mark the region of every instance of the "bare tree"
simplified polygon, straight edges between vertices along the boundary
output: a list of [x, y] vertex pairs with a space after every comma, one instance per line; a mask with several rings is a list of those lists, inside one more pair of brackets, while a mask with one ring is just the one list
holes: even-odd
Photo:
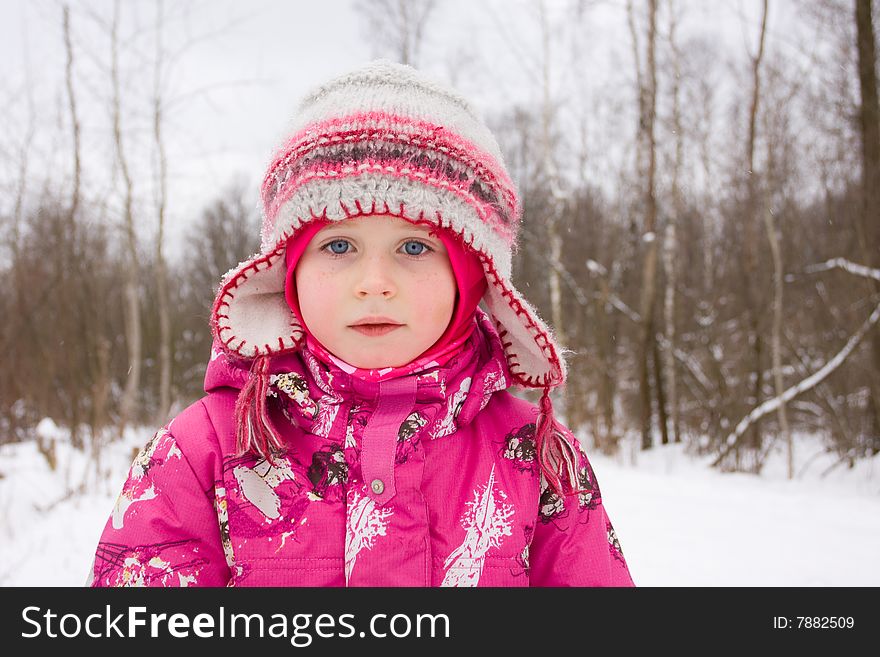
[[365, 32], [377, 55], [387, 55], [389, 48], [398, 62], [417, 67], [427, 21], [435, 7], [436, 0], [362, 0], [355, 6], [366, 19], [366, 28]]
[[239, 263], [247, 259], [259, 250], [259, 213], [246, 197], [244, 183], [237, 182], [220, 191], [219, 196], [203, 209], [200, 217], [192, 224], [187, 232], [186, 258], [176, 266], [174, 277], [179, 283], [170, 291], [172, 295], [177, 339], [175, 343], [175, 383], [181, 397], [180, 404], [197, 399], [202, 390], [206, 362], [209, 356], [212, 340], [208, 322], [215, 293], [223, 275]]
[[780, 401], [777, 410], [781, 430], [783, 434], [787, 448], [787, 458], [788, 478], [792, 479], [794, 475], [794, 446], [788, 421], [785, 402], [782, 397], [784, 389], [781, 352], [782, 348], [781, 344], [783, 309], [783, 266], [780, 240], [777, 234], [774, 213], [766, 202], [762, 212], [774, 267], [774, 288], [773, 321], [771, 349], [772, 353], [772, 367], [776, 394]]
[[[880, 266], [880, 229], [877, 224], [880, 219], [880, 108], [878, 102], [875, 38], [872, 17], [872, 0], [854, 0], [857, 41], [859, 84], [861, 99], [859, 110], [859, 124], [861, 140], [862, 170], [861, 184], [863, 197], [862, 202], [863, 211], [856, 224], [861, 252], [865, 265], [872, 267]], [[874, 329], [871, 335], [871, 349], [873, 364], [871, 404], [874, 435], [880, 436], [880, 330]], [[880, 293], [880, 283], [874, 280], [872, 286], [875, 293]]]
[[[762, 364], [764, 347], [760, 324], [761, 310], [759, 296], [760, 282], [757, 227], [760, 202], [758, 176], [755, 170], [755, 148], [760, 97], [760, 69], [765, 47], [767, 4], [765, 0], [762, 20], [756, 54], [749, 56], [752, 74], [752, 85], [747, 126], [746, 153], [746, 189], [745, 210], [743, 218], [745, 238], [743, 243], [746, 274], [745, 294], [747, 319], [749, 326], [749, 341], [752, 346], [754, 382], [753, 393], [756, 404], [760, 404], [763, 394], [763, 368]], [[750, 446], [756, 453], [760, 451], [763, 442], [759, 423], [755, 422], [750, 429]]]
[[[12, 372], [21, 371], [23, 356], [21, 350], [13, 348], [19, 336], [24, 334], [26, 328], [32, 328], [32, 319], [30, 313], [22, 312], [27, 306], [25, 278], [22, 248], [24, 210], [31, 170], [30, 166], [34, 139], [36, 132], [36, 105], [30, 77], [31, 68], [29, 53], [26, 48], [24, 53], [25, 63], [26, 90], [23, 95], [27, 108], [27, 124], [21, 132], [22, 140], [18, 147], [10, 149], [17, 160], [15, 177], [12, 183], [13, 208], [9, 217], [10, 231], [2, 230], [3, 241], [9, 247], [10, 259], [8, 280], [10, 287], [9, 312], [4, 313], [4, 320], [0, 326], [0, 345], [7, 356], [6, 363]], [[23, 408], [19, 401], [27, 396], [19, 376], [4, 377], [0, 389], [8, 403], [0, 404], [0, 422], [9, 435], [0, 437], [0, 442], [19, 438], [23, 433], [29, 419], [27, 415], [35, 409]], [[14, 134], [19, 131], [9, 130]]]
[[655, 128], [657, 97], [656, 33], [658, 0], [649, 0], [646, 33], [646, 60], [643, 67], [632, 0], [628, 0], [627, 6], [637, 77], [638, 105], [637, 171], [643, 183], [641, 210], [643, 215], [642, 240], [644, 255], [640, 292], [640, 312], [641, 320], [639, 344], [639, 375], [642, 448], [649, 449], [652, 445], [652, 392], [649, 361], [653, 360], [656, 384], [658, 388], [658, 406], [663, 443], [668, 442], [665, 409], [659, 387], [662, 377], [655, 375], [661, 370], [661, 364], [655, 356], [657, 352], [654, 327], [654, 311], [656, 297], [658, 246], [656, 236], [657, 210], [656, 187], [656, 139]]
[[71, 125], [73, 140], [74, 175], [69, 212], [71, 224], [75, 222], [80, 201], [81, 176], [80, 137], [80, 125], [77, 113], [76, 100], [73, 83], [73, 51], [70, 34], [69, 8], [65, 5], [63, 9], [63, 27], [66, 56], [65, 80], [71, 118]]
[[608, 277], [608, 271], [604, 266], [593, 260], [588, 260], [586, 264], [590, 277], [598, 281], [598, 289], [593, 298], [597, 349], [596, 357], [599, 380], [597, 397], [602, 421], [600, 429], [595, 432], [598, 447], [607, 454], [613, 453], [618, 449], [619, 437], [615, 424], [614, 400], [616, 388], [612, 368], [616, 360], [614, 350], [614, 322], [611, 284]]
[[[782, 376], [781, 343], [783, 303], [783, 270], [781, 249], [773, 214], [769, 204], [766, 179], [763, 194], [757, 191], [759, 183], [754, 160], [756, 126], [761, 96], [761, 62], [764, 54], [768, 15], [768, 0], [763, 0], [758, 52], [752, 59], [753, 85], [747, 144], [748, 151], [749, 209], [761, 215], [770, 247], [774, 270], [773, 322], [771, 343], [773, 379], [777, 397], [779, 401], [777, 408], [780, 426], [786, 441], [788, 457], [788, 478], [794, 477], [793, 447], [792, 438], [788, 423], [785, 401], [783, 397], [784, 388]], [[756, 401], [760, 403], [762, 372], [759, 349], [757, 353], [756, 372]], [[755, 327], [755, 337], [756, 343], [762, 338]], [[753, 217], [747, 216], [745, 220], [751, 224]], [[754, 255], [755, 249], [750, 249], [750, 254]], [[760, 438], [755, 446], [760, 447]]]
[[[723, 449], [712, 465], [718, 465], [729, 452], [735, 448], [740, 439], [752, 424], [794, 398], [814, 388], [840, 367], [853, 352], [868, 332], [877, 325], [880, 318], [880, 304], [878, 304], [841, 349], [818, 370], [778, 396], [758, 405], [737, 423], [733, 432], [728, 435]], [[811, 272], [817, 272], [837, 267], [856, 275], [863, 276], [876, 281], [880, 281], [880, 269], [872, 269], [852, 263], [842, 258], [838, 258], [806, 269]]]
[[[545, 212], [546, 230], [550, 248], [549, 258], [551, 263], [562, 263], [562, 250], [561, 221], [566, 208], [567, 196], [556, 164], [552, 134], [552, 124], [554, 109], [551, 86], [551, 64], [552, 60], [551, 45], [555, 39], [548, 21], [546, 4], [544, 0], [540, 0], [537, 6], [541, 35], [542, 52], [541, 83], [541, 134], [540, 149], [541, 173], [550, 191], [548, 207]], [[565, 331], [566, 319], [563, 314], [561, 281], [559, 271], [556, 267], [551, 267], [548, 272], [552, 323], [559, 343], [564, 345], [568, 342]], [[562, 416], [566, 416], [566, 405], [563, 401], [559, 410]]]
[[664, 240], [663, 264], [666, 275], [666, 286], [664, 298], [664, 320], [668, 345], [665, 350], [665, 368], [672, 419], [672, 442], [680, 442], [680, 412], [677, 388], [676, 365], [674, 354], [676, 346], [676, 287], [677, 283], [676, 254], [678, 249], [677, 226], [677, 217], [683, 214], [683, 202], [681, 197], [680, 180], [683, 165], [684, 129], [680, 106], [681, 100], [680, 95], [681, 66], [682, 54], [676, 39], [677, 19], [677, 6], [670, 1], [669, 8], [669, 38], [673, 69], [671, 97], [672, 97], [672, 124], [675, 137], [675, 154], [672, 169], [671, 197], [672, 211], [667, 218]]
[[162, 36], [164, 26], [163, 5], [162, 0], [156, 0], [156, 40], [153, 100], [153, 131], [156, 150], [157, 168], [156, 202], [157, 212], [157, 232], [155, 248], [155, 264], [157, 284], [157, 303], [159, 323], [159, 402], [155, 424], [161, 425], [167, 421], [171, 405], [171, 387], [172, 367], [171, 348], [172, 339], [166, 264], [163, 249], [167, 196], [167, 162], [162, 131], [163, 122], [162, 69], [164, 59]]
[[[69, 9], [65, 4], [62, 11], [63, 17], [63, 32], [66, 56], [65, 77], [65, 85], [67, 93], [73, 141], [73, 182], [67, 220], [64, 224], [65, 242], [74, 243], [77, 238], [78, 210], [80, 203], [81, 184], [80, 127], [74, 90], [73, 72], [74, 66], [74, 55], [71, 41]], [[78, 401], [72, 401], [71, 407], [72, 411], [71, 442], [76, 447], [82, 447], [82, 440], [79, 433], [79, 405]], [[68, 316], [78, 311], [72, 309], [65, 309]], [[64, 350], [61, 354], [70, 355], [71, 350]], [[88, 341], [91, 336], [85, 335], [83, 341]]]
[[118, 428], [120, 436], [134, 414], [141, 377], [142, 359], [141, 313], [139, 297], [139, 260], [133, 213], [133, 183], [123, 142], [121, 96], [120, 91], [118, 45], [119, 19], [119, 0], [114, 1], [111, 31], [111, 80], [113, 91], [112, 101], [113, 133], [117, 161], [123, 178], [124, 190], [123, 227], [126, 236], [127, 262], [124, 286], [125, 294], [125, 330], [129, 365], [124, 393], [120, 405]]

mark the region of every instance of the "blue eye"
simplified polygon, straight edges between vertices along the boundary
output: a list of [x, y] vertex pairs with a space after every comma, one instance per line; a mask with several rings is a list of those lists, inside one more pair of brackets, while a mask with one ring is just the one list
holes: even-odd
[[349, 244], [347, 240], [339, 239], [340, 240], [335, 240], [329, 243], [324, 248], [330, 247], [331, 252], [336, 255], [342, 255], [346, 251], [338, 251], [333, 248], [334, 245], [347, 245]]
[[[425, 250], [430, 250], [430, 247], [420, 242], [416, 241], [408, 241], [404, 246], [407, 255], [413, 256], [417, 256], [422, 255], [427, 251]], [[416, 253], [411, 252], [406, 248], [411, 245], [414, 245], [423, 249]]]
[[[404, 254], [413, 258], [420, 258], [435, 249], [417, 240], [409, 240], [403, 245]], [[334, 258], [343, 256], [347, 254], [351, 245], [348, 240], [340, 238], [332, 241], [320, 248], [320, 251], [326, 251]]]

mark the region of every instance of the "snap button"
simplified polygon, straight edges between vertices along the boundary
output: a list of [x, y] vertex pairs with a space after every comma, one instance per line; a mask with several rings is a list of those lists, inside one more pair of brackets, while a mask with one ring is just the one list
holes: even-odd
[[384, 484], [382, 480], [378, 479], [374, 479], [371, 483], [371, 489], [374, 493], [378, 495], [383, 493], [384, 489]]

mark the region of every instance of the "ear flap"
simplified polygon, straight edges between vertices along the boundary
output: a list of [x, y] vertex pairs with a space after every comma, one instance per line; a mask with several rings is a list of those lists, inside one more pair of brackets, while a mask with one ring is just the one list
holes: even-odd
[[262, 355], [270, 355], [296, 350], [304, 339], [305, 333], [287, 304], [284, 295], [284, 285], [286, 270], [284, 259], [284, 246], [280, 245], [274, 250], [241, 264], [224, 278], [214, 303], [211, 322], [215, 335], [229, 353], [242, 358], [252, 358]]
[[551, 331], [535, 310], [504, 277], [491, 268], [491, 263], [487, 259], [484, 263], [487, 269], [486, 274], [489, 285], [484, 300], [501, 338], [514, 382], [522, 386], [532, 388], [554, 387], [563, 384], [567, 375], [567, 367], [560, 350]]

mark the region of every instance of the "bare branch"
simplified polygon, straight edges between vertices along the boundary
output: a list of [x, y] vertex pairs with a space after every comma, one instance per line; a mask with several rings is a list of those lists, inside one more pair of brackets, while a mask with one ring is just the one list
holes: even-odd
[[723, 459], [736, 445], [743, 434], [751, 424], [777, 409], [781, 403], [785, 403], [818, 385], [841, 365], [859, 344], [866, 334], [880, 319], [880, 304], [878, 304], [870, 315], [862, 324], [857, 332], [851, 337], [840, 351], [820, 369], [812, 375], [786, 390], [783, 395], [767, 400], [759, 406], [755, 408], [737, 424], [733, 432], [729, 434], [725, 442], [725, 447], [712, 464], [716, 467]]
[[808, 266], [803, 269], [807, 273], [814, 273], [839, 268], [856, 275], [874, 279], [880, 281], [880, 269], [875, 269], [854, 263], [844, 258], [839, 257], [830, 259], [824, 262]]

